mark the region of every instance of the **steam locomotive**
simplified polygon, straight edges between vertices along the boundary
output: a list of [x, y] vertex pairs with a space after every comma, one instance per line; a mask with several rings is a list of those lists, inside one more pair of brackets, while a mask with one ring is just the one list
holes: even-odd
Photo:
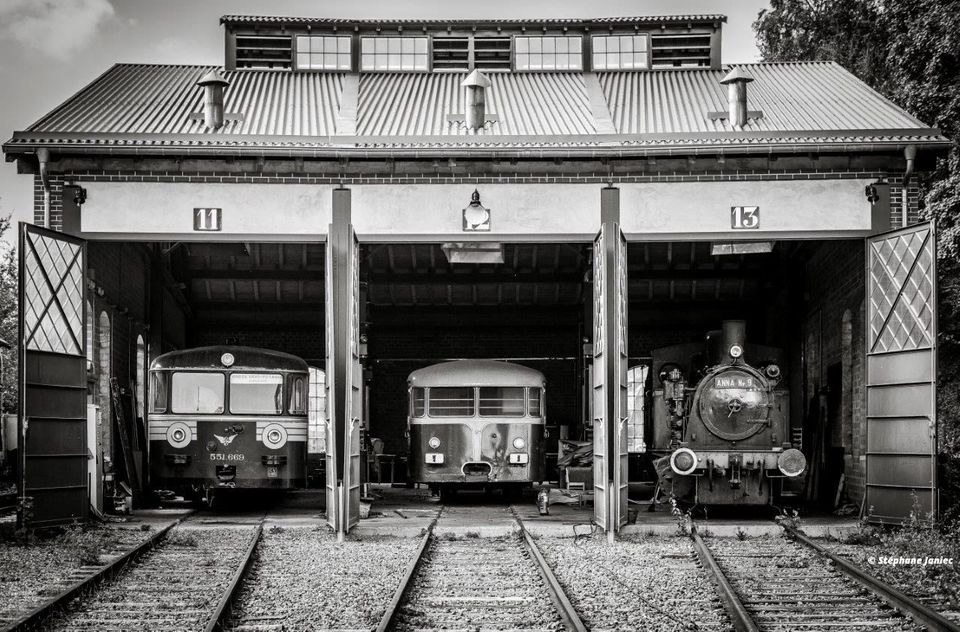
[[436, 364], [413, 372], [408, 377], [410, 403], [408, 423], [410, 481], [426, 484], [444, 500], [455, 490], [465, 488], [499, 488], [508, 493], [517, 493], [522, 487], [543, 479], [545, 467], [544, 434], [544, 375], [533, 369], [501, 361], [479, 360], [460, 360]]
[[653, 447], [654, 463], [662, 489], [687, 502], [714, 505], [755, 505], [771, 503], [779, 491], [782, 479], [800, 477], [806, 469], [806, 460], [802, 452], [791, 444], [789, 413], [789, 392], [785, 385], [783, 349], [746, 343], [745, 321], [723, 321], [722, 330], [708, 333], [705, 343], [681, 344], [654, 350], [652, 354], [652, 373], [657, 384], [653, 393]]

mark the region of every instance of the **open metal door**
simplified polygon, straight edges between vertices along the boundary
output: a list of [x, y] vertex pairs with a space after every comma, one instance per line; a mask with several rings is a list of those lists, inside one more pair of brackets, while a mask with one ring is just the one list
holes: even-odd
[[866, 508], [872, 521], [898, 524], [909, 516], [916, 498], [924, 515], [937, 511], [936, 471], [936, 245], [935, 228], [932, 222], [912, 226], [869, 238], [867, 242], [867, 279], [866, 462]]
[[86, 278], [86, 246], [83, 240], [22, 222], [19, 227], [19, 351], [20, 409], [18, 430], [20, 439], [20, 493], [25, 499], [18, 518], [23, 527], [51, 526], [86, 519], [88, 504], [87, 481], [88, 446], [87, 439], [85, 302]]
[[604, 222], [594, 244], [593, 278], [594, 286], [593, 343], [594, 358], [592, 370], [593, 382], [594, 502], [594, 521], [612, 537], [627, 520], [628, 468], [627, 441], [627, 295], [626, 242], [617, 222]]
[[359, 352], [359, 244], [350, 219], [350, 190], [338, 189], [333, 192], [333, 221], [330, 225], [326, 250], [326, 302], [325, 307], [327, 360], [326, 365], [327, 410], [328, 420], [326, 504], [328, 524], [342, 537], [359, 521], [360, 486], [360, 418], [362, 411], [362, 371]]

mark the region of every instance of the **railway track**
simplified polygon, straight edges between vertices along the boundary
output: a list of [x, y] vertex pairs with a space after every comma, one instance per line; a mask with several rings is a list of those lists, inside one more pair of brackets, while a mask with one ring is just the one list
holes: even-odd
[[262, 521], [255, 526], [248, 525], [207, 527], [181, 524], [177, 521], [103, 568], [87, 570], [87, 576], [10, 627], [9, 630], [101, 630], [105, 631], [148, 630], [217, 630], [221, 628], [236, 590], [250, 562], [262, 531]]
[[[563, 630], [586, 632], [585, 627], [532, 539], [517, 519], [521, 533], [497, 537], [435, 536], [431, 530], [423, 537], [417, 558], [412, 562], [376, 632], [425, 630], [518, 631], [546, 631]], [[437, 525], [442, 527], [442, 515]]]
[[743, 541], [732, 539], [712, 539], [709, 545], [694, 531], [692, 535], [698, 557], [715, 584], [734, 627], [739, 632], [798, 632], [806, 630], [957, 630], [954, 626], [938, 614], [873, 578], [851, 563], [838, 564], [835, 557], [803, 540], [792, 541], [781, 538], [753, 538]]

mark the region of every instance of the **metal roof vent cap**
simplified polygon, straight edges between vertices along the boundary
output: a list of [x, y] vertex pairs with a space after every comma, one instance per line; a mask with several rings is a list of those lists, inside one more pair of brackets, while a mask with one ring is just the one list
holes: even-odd
[[486, 116], [485, 92], [492, 84], [489, 78], [480, 71], [475, 69], [467, 76], [461, 84], [466, 90], [466, 101], [465, 122], [468, 129], [481, 129], [491, 118]]
[[195, 84], [204, 88], [204, 99], [203, 122], [208, 129], [216, 130], [223, 126], [225, 120], [224, 105], [224, 90], [230, 84], [217, 69], [212, 69]]
[[754, 81], [753, 77], [743, 69], [736, 67], [720, 80], [721, 85], [728, 85], [728, 119], [733, 126], [745, 127], [752, 113], [748, 111], [747, 84]]

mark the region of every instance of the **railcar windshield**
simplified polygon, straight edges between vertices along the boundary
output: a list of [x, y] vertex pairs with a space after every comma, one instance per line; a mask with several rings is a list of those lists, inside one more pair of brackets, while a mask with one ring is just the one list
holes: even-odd
[[150, 379], [150, 407], [149, 411], [152, 413], [165, 413], [167, 408], [167, 382], [166, 377], [163, 373], [157, 372], [152, 372]]
[[171, 379], [171, 412], [183, 414], [222, 414], [224, 410], [224, 375], [220, 373], [206, 372], [174, 372]]
[[439, 417], [468, 417], [474, 415], [474, 389], [470, 387], [431, 387], [429, 393], [429, 415]]
[[529, 415], [533, 417], [542, 417], [541, 406], [541, 402], [542, 392], [540, 388], [530, 388], [529, 392], [530, 396], [529, 403]]
[[524, 409], [525, 389], [521, 387], [479, 387], [479, 415], [484, 416], [504, 416], [517, 417], [524, 416]]
[[236, 414], [280, 414], [283, 410], [283, 404], [282, 391], [283, 379], [280, 374], [266, 373], [232, 373], [230, 377], [230, 412]]
[[414, 417], [422, 417], [425, 413], [425, 390], [421, 387], [414, 387], [412, 390], [412, 410], [411, 415]]

